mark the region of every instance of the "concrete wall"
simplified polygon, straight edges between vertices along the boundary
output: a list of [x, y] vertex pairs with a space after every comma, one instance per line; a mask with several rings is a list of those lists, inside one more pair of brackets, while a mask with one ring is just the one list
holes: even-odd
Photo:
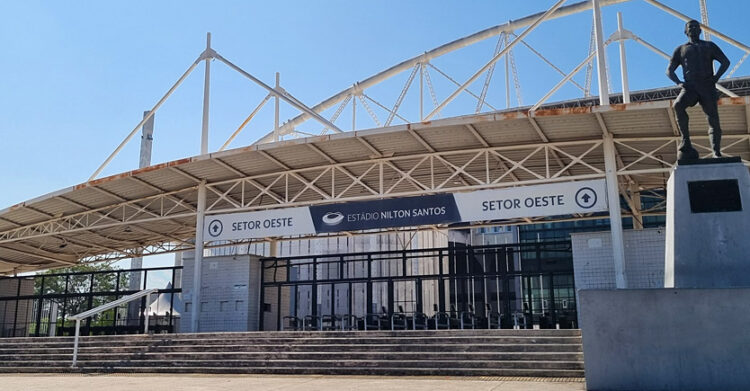
[[185, 306], [180, 327], [180, 332], [195, 332], [191, 328], [191, 319], [193, 311], [200, 310], [199, 327], [199, 332], [220, 331], [249, 331], [258, 330], [258, 323], [260, 268], [258, 257], [246, 255], [238, 256], [204, 257], [202, 265], [201, 290], [201, 305], [197, 306], [193, 301], [193, 290], [194, 260], [191, 254], [184, 254], [183, 259], [184, 266], [182, 284], [183, 288], [182, 299]]
[[585, 363], [586, 382], [589, 390], [747, 390], [750, 384], [750, 312], [747, 307], [750, 302], [750, 289], [659, 289], [619, 290], [580, 290], [580, 313]]
[[[667, 212], [666, 231], [667, 251], [665, 259], [665, 287], [690, 288], [750, 287], [750, 275], [747, 270], [750, 263], [750, 176], [745, 165], [737, 163], [700, 164], [678, 164], [672, 172], [667, 185]], [[712, 207], [716, 200], [722, 198], [715, 195], [719, 190], [713, 189], [709, 200], [692, 199], [688, 189], [690, 183], [712, 180], [736, 180], [739, 193], [740, 210], [708, 213], [693, 212], [691, 204], [695, 201], [696, 206]]]
[[[664, 229], [645, 229], [643, 230], [625, 230], [623, 234], [625, 249], [625, 274], [629, 288], [660, 288], [664, 286], [664, 269], [665, 235]], [[571, 234], [576, 289], [615, 289], [614, 261], [612, 254], [611, 232], [594, 232], [592, 233], [575, 233]]]

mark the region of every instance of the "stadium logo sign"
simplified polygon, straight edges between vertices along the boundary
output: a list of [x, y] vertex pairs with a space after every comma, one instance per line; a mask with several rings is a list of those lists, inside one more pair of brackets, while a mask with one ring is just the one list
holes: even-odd
[[331, 226], [335, 226], [339, 224], [344, 220], [345, 216], [340, 212], [327, 212], [321, 219], [322, 223], [326, 225]]

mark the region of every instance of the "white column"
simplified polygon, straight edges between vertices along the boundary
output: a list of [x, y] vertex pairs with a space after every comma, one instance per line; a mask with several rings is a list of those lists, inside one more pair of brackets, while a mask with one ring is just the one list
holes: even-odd
[[607, 195], [611, 231], [613, 255], [615, 271], [616, 288], [623, 289], [627, 287], [627, 283], [624, 271], [624, 247], [622, 221], [620, 206], [620, 200], [618, 188], [616, 163], [614, 142], [611, 135], [605, 134], [603, 146], [604, 151]]
[[641, 199], [640, 190], [637, 184], [631, 183], [629, 186], [632, 203], [635, 208], [632, 212], [633, 212], [633, 229], [638, 230], [643, 230], [643, 217], [641, 211]]
[[[509, 76], [510, 70], [510, 66], [509, 59], [510, 55], [509, 54], [505, 56], [505, 83], [506, 89], [505, 93], [506, 97], [506, 108], [510, 108], [510, 80]], [[504, 40], [504, 45], [508, 46], [508, 34], [506, 33], [503, 38]]]
[[419, 101], [419, 115], [420, 121], [422, 121], [424, 117], [424, 108], [423, 104], [424, 92], [424, 71], [425, 73], [424, 61], [419, 64], [420, 68], [419, 93], [420, 96]]
[[356, 93], [353, 93], [352, 96], [352, 131], [356, 131], [356, 103], [357, 97]]
[[[139, 158], [139, 168], [144, 168], [151, 165], [152, 146], [154, 126], [154, 120], [155, 114], [152, 115], [151, 111], [147, 110], [143, 112], [143, 117], [146, 122], [142, 125], [142, 137]], [[130, 325], [138, 323], [140, 317], [139, 313], [140, 305], [140, 301], [136, 302], [132, 302], [128, 304], [128, 313], [126, 323]], [[142, 289], [141, 276], [141, 271], [128, 273], [130, 277], [129, 286], [129, 290], [136, 291]], [[143, 267], [143, 257], [140, 255], [131, 259], [130, 265], [130, 269], [139, 269]], [[138, 254], [142, 254], [144, 249], [140, 248], [136, 250]]]
[[619, 44], [620, 64], [621, 72], [621, 76], [623, 99], [623, 103], [630, 103], [630, 96], [628, 79], [626, 59], [625, 46], [625, 40], [623, 36], [624, 32], [622, 20], [622, 13], [618, 11], [617, 16], [618, 22]]
[[[274, 120], [274, 142], [279, 141], [279, 135], [278, 128], [279, 130], [280, 107], [280, 103], [278, 95], [274, 94], [275, 113]], [[276, 91], [280, 91], [280, 73], [276, 71], [275, 76], [275, 87]]]
[[201, 310], [200, 306], [201, 300], [201, 288], [202, 262], [204, 246], [204, 227], [206, 200], [206, 182], [205, 180], [200, 183], [198, 190], [198, 201], [196, 219], [196, 232], [194, 258], [194, 269], [192, 295], [191, 332], [199, 332], [199, 318]]
[[[209, 113], [209, 102], [210, 80], [210, 62], [212, 58], [207, 56], [205, 59], [205, 67], [204, 90], [203, 113], [201, 145], [201, 155], [208, 154], [208, 135]], [[211, 33], [207, 33], [207, 39], [206, 52], [207, 54], [211, 52]]]
[[609, 97], [606, 70], [606, 55], [603, 38], [603, 33], [599, 0], [592, 0], [594, 17], [595, 35], [597, 54], [597, 67], [599, 90], [600, 105], [605, 106], [609, 105]]

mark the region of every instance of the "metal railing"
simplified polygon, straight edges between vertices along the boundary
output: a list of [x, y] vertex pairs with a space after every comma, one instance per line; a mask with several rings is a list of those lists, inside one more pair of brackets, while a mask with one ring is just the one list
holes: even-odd
[[148, 334], [149, 320], [148, 302], [151, 295], [158, 292], [158, 289], [153, 289], [146, 289], [131, 295], [123, 297], [119, 299], [92, 309], [72, 316], [70, 318], [71, 320], [75, 320], [75, 331], [73, 357], [71, 367], [75, 367], [77, 362], [80, 328], [80, 322], [82, 320], [105, 311], [144, 297], [146, 297], [145, 316], [144, 334]]

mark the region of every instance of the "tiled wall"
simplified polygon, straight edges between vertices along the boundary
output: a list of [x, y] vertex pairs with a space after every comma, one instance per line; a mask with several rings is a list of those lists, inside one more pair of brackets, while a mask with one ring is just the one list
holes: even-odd
[[237, 256], [207, 257], [203, 259], [201, 282], [201, 305], [196, 307], [192, 295], [194, 262], [192, 258], [184, 257], [183, 292], [184, 309], [180, 326], [182, 332], [192, 332], [191, 323], [193, 311], [200, 310], [199, 331], [203, 332], [216, 331], [240, 331], [257, 330], [258, 320], [258, 311], [259, 275], [260, 269], [257, 257], [246, 256]]
[[[643, 230], [626, 230], [623, 234], [625, 249], [625, 272], [628, 288], [664, 288], [664, 269], [665, 233], [664, 229], [645, 229]], [[610, 232], [595, 232], [593, 233], [577, 233], [571, 234], [573, 253], [575, 281], [576, 289], [615, 289], [615, 277], [611, 238]]]

